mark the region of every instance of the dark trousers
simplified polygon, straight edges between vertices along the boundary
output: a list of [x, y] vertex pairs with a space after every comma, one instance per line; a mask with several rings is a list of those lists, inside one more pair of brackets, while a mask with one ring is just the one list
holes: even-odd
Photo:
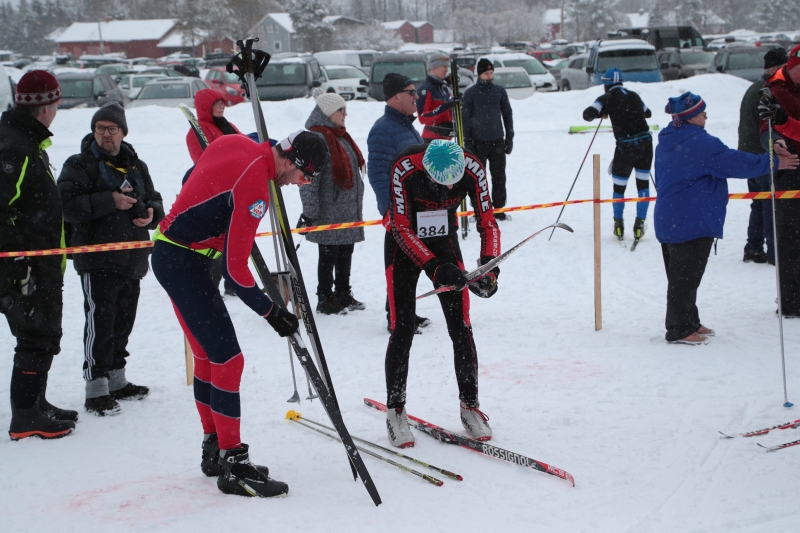
[[[387, 407], [398, 408], [405, 405], [410, 350], [416, 329], [415, 319], [417, 282], [421, 271], [402, 250], [388, 231], [385, 237], [384, 253], [392, 332], [386, 352], [385, 369], [387, 388]], [[478, 406], [478, 361], [469, 316], [469, 291], [465, 289], [459, 292], [449, 291], [438, 295], [454, 350], [454, 363], [460, 399], [470, 406]], [[456, 231], [448, 237], [426, 240], [425, 244], [438, 258], [464, 268]]]
[[[781, 300], [781, 305], [784, 316], [800, 316], [800, 205], [796, 204], [797, 200], [785, 199], [786, 200], [777, 199], [776, 204], [775, 215], [776, 221]], [[800, 188], [800, 170], [781, 170], [775, 177], [776, 190], [795, 190]]]
[[[774, 260], [774, 238], [772, 214], [772, 200], [752, 200], [750, 208], [750, 214], [747, 232], [747, 241], [745, 246], [745, 250], [758, 250], [763, 251], [765, 240], [767, 246], [766, 255], [769, 260]], [[759, 192], [770, 191], [770, 175], [765, 175], [760, 177], [747, 180], [748, 184], [748, 190], [751, 192]]]
[[342, 245], [327, 245], [319, 244], [318, 277], [317, 295], [328, 295], [333, 291], [334, 283], [337, 292], [348, 292], [350, 289], [350, 275], [351, 271], [352, 257], [354, 250], [354, 244]]
[[129, 353], [126, 348], [134, 325], [140, 292], [140, 280], [132, 278], [108, 271], [96, 271], [81, 274], [81, 280], [84, 296], [85, 325], [84, 334], [84, 379], [88, 381], [102, 377], [107, 377], [110, 370], [124, 369]]
[[505, 171], [506, 165], [505, 142], [503, 138], [492, 141], [472, 141], [475, 151], [474, 155], [478, 158], [486, 169], [491, 175], [491, 186], [492, 204], [494, 208], [505, 207], [507, 198], [506, 189], [506, 173]]
[[696, 332], [701, 326], [696, 301], [697, 292], [705, 270], [713, 241], [710, 236], [676, 244], [668, 244], [662, 243], [662, 253], [668, 281], [666, 319], [665, 323], [667, 332], [665, 337], [667, 341], [674, 341], [682, 339]]

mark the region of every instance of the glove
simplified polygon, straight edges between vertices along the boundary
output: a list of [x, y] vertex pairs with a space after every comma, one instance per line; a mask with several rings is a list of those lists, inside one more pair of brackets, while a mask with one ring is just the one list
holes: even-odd
[[299, 322], [296, 316], [288, 311], [273, 304], [273, 307], [270, 313], [265, 317], [267, 321], [279, 335], [281, 337], [285, 337], [293, 335], [297, 330], [299, 326]]
[[458, 288], [463, 288], [467, 283], [465, 275], [456, 265], [449, 263], [442, 263], [435, 269], [432, 280], [437, 288], [443, 286], [452, 286]]
[[507, 137], [505, 141], [505, 146], [504, 151], [506, 155], [510, 155], [512, 153], [513, 147], [513, 137]]
[[758, 108], [759, 118], [762, 120], [771, 120], [774, 125], [784, 125], [788, 120], [788, 116], [785, 111], [773, 96], [762, 95], [759, 102]]
[[447, 104], [447, 108], [450, 109], [454, 108], [461, 103], [462, 99], [462, 98], [458, 97], [460, 98], [454, 98], [449, 102]]
[[[499, 276], [500, 271], [499, 267], [495, 267], [488, 272], [480, 279], [468, 285], [469, 288], [472, 293], [482, 298], [488, 298], [494, 295], [498, 291], [497, 279]], [[495, 258], [491, 256], [484, 256], [479, 260], [480, 266], [484, 265]]]
[[301, 214], [296, 225], [296, 228], [301, 228], [308, 227], [313, 225], [313, 220], [309, 218], [304, 214]]
[[27, 257], [16, 257], [12, 263], [11, 278], [19, 288], [23, 296], [28, 296], [34, 293], [36, 287], [34, 278], [30, 267], [28, 263]]

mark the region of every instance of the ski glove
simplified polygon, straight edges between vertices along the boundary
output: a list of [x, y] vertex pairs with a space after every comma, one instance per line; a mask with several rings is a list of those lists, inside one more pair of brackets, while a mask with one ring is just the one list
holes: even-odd
[[788, 120], [788, 115], [778, 102], [776, 98], [772, 96], [762, 95], [759, 102], [758, 108], [759, 118], [762, 120], [771, 120], [774, 125], [784, 125]]
[[512, 153], [513, 147], [513, 138], [511, 137], [507, 137], [505, 141], [505, 144], [504, 151], [506, 155], [510, 155]]
[[452, 109], [454, 108], [461, 103], [462, 99], [460, 98], [454, 98], [446, 104], [446, 109]]
[[297, 330], [299, 326], [299, 322], [296, 316], [284, 309], [280, 308], [273, 303], [273, 307], [269, 314], [265, 317], [267, 321], [279, 335], [281, 337], [287, 337], [293, 335]]
[[467, 283], [465, 275], [456, 265], [449, 263], [442, 263], [435, 269], [432, 280], [437, 288], [443, 286], [451, 286], [457, 288], [463, 288]]
[[[472, 283], [468, 287], [472, 293], [482, 298], [488, 298], [494, 295], [498, 291], [497, 279], [499, 276], [500, 271], [499, 267], [496, 267], [485, 274], [485, 276]], [[485, 256], [480, 259], [479, 264], [480, 266], [484, 265], [495, 258], [491, 256]]]
[[296, 225], [296, 228], [301, 228], [308, 227], [313, 225], [313, 220], [308, 217], [303, 213], [304, 214], [301, 214]]

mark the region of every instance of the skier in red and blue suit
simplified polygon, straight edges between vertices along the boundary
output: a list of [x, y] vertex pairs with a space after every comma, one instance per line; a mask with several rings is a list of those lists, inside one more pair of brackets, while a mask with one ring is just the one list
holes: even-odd
[[420, 86], [418, 92], [420, 96], [416, 103], [420, 123], [424, 125], [422, 137], [426, 144], [435, 139], [451, 140], [454, 136], [453, 114], [452, 110], [460, 100], [453, 99], [451, 90], [445, 83], [449, 67], [449, 56], [442, 54], [433, 54], [428, 60], [427, 65], [428, 75], [425, 80]]
[[204, 432], [202, 470], [207, 476], [218, 476], [218, 487], [222, 492], [247, 496], [276, 496], [288, 492], [287, 484], [267, 478], [267, 468], [249, 463], [248, 446], [240, 440], [240, 406], [239, 389], [244, 361], [230, 316], [211, 276], [212, 260], [221, 256], [223, 260], [223, 275], [234, 288], [238, 297], [272, 326], [282, 337], [292, 335], [298, 328], [298, 318], [274, 304], [257, 286], [248, 266], [248, 259], [260, 221], [267, 213], [270, 179], [278, 186], [303, 183], [303, 175], [310, 181], [324, 168], [328, 151], [317, 137], [307, 132], [297, 132], [275, 145], [259, 144], [242, 135], [224, 136], [211, 143], [202, 154], [168, 214], [160, 224], [154, 236], [155, 243], [151, 261], [154, 274], [171, 299], [178, 319], [194, 354], [194, 396]]

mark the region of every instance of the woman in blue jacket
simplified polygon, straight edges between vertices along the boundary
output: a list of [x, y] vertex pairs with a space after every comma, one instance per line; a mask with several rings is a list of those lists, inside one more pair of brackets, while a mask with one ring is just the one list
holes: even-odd
[[[753, 178], [770, 172], [769, 154], [756, 155], [728, 148], [717, 138], [710, 135], [704, 128], [707, 119], [706, 104], [700, 96], [688, 92], [670, 99], [664, 111], [672, 115], [673, 122], [660, 132], [655, 157], [655, 168], [658, 197], [654, 212], [655, 235], [661, 244], [668, 282], [666, 324], [666, 340], [671, 343], [688, 344], [705, 344], [714, 331], [701, 324], [696, 304], [696, 296], [708, 259], [713, 240], [722, 238], [728, 198], [727, 178]], [[795, 168], [799, 159], [777, 145], [774, 163], [776, 169]]]

